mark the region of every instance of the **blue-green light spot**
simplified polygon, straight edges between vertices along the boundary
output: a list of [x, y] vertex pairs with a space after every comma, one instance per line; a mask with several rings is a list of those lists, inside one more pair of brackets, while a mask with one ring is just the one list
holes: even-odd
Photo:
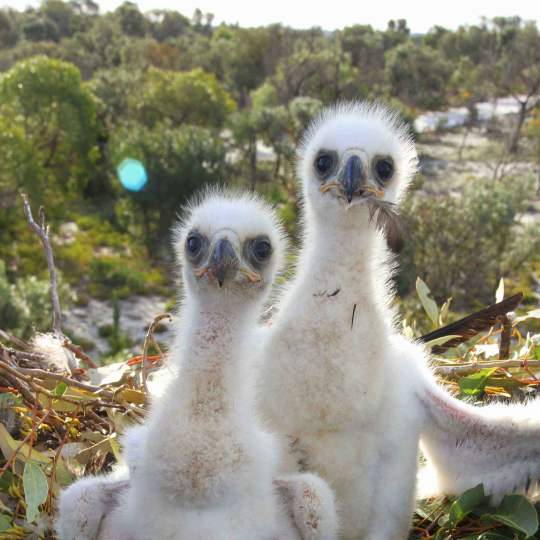
[[134, 159], [129, 158], [123, 160], [117, 168], [117, 172], [120, 182], [127, 190], [134, 191], [140, 191], [145, 185], [148, 179], [146, 170], [143, 164], [139, 161]]

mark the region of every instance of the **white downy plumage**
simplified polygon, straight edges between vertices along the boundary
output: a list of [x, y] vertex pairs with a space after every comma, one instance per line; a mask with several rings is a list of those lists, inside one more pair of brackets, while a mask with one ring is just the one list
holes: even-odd
[[[283, 233], [271, 210], [259, 200], [249, 195], [210, 193], [200, 204], [193, 207], [187, 220], [179, 229], [175, 243], [182, 268], [185, 293], [178, 336], [172, 348], [172, 359], [178, 368], [178, 374], [154, 403], [146, 426], [132, 433], [127, 445], [130, 474], [115, 480], [101, 478], [82, 481], [69, 488], [61, 499], [58, 529], [62, 539], [83, 538], [81, 533], [91, 513], [92, 529], [87, 528], [84, 538], [139, 540], [154, 538], [183, 539], [299, 539], [331, 539], [337, 537], [337, 521], [332, 493], [324, 481], [312, 474], [277, 476], [280, 454], [278, 440], [261, 428], [255, 410], [254, 381], [261, 349], [254, 338], [258, 318], [283, 257]], [[65, 513], [74, 508], [73, 495], [86, 506], [84, 511], [79, 509], [71, 523]], [[110, 500], [102, 493], [112, 491], [115, 509], [110, 513], [104, 504]], [[89, 509], [86, 501], [97, 501], [96, 509]]]
[[[329, 109], [308, 130], [300, 153], [299, 174], [302, 182], [304, 239], [296, 276], [286, 290], [278, 312], [268, 332], [261, 378], [263, 414], [272, 429], [289, 436], [294, 456], [307, 470], [319, 473], [336, 492], [340, 514], [340, 530], [346, 538], [376, 539], [405, 538], [411, 520], [417, 461], [420, 409], [412, 403], [418, 377], [411, 366], [401, 361], [404, 348], [412, 346], [392, 339], [394, 313], [388, 308], [386, 241], [377, 226], [372, 204], [398, 201], [415, 170], [416, 156], [413, 144], [395, 118], [384, 109], [361, 104], [351, 104]], [[375, 178], [377, 160], [384, 160], [396, 167], [390, 181]], [[374, 192], [383, 189], [384, 196], [381, 201]]]
[[390, 306], [392, 295], [388, 281], [392, 266], [383, 230], [393, 238], [395, 232], [392, 209], [404, 193], [417, 165], [415, 148], [403, 125], [385, 107], [355, 102], [326, 109], [307, 132], [299, 155], [299, 174], [302, 183], [304, 239], [295, 279], [290, 283], [266, 337], [265, 356], [261, 378], [263, 414], [272, 429], [290, 438], [292, 469], [299, 463], [303, 469], [319, 473], [336, 492], [342, 535], [348, 539], [406, 539], [413, 511], [419, 437], [422, 432], [424, 447], [435, 467], [441, 489], [454, 494], [483, 481], [489, 494], [501, 495], [509, 489], [522, 487], [539, 476], [540, 419], [533, 420], [536, 404], [525, 407], [472, 407], [457, 401], [437, 385], [428, 364], [423, 348], [398, 335], [394, 326], [395, 313]]

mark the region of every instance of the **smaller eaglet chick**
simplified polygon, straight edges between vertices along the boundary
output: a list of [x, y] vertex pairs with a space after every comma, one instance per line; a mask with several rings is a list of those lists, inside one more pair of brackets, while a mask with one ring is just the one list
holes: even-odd
[[[185, 539], [307, 539], [337, 539], [337, 522], [333, 494], [324, 481], [311, 473], [277, 477], [280, 459], [279, 440], [262, 428], [255, 411], [255, 391], [260, 348], [257, 342], [257, 322], [284, 256], [284, 234], [271, 209], [252, 195], [228, 194], [211, 192], [198, 204], [191, 207], [188, 218], [178, 227], [175, 243], [184, 286], [184, 297], [176, 340], [171, 350], [171, 359], [177, 366], [177, 375], [153, 406], [146, 427], [135, 438], [139, 446], [135, 458], [128, 456], [131, 477], [115, 496], [114, 509], [102, 521], [98, 539], [145, 540], [152, 538]], [[92, 489], [100, 489], [97, 482]]]

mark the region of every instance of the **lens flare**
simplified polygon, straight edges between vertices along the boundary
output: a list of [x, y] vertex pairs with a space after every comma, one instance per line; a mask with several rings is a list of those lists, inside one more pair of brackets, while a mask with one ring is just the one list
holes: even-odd
[[117, 168], [117, 173], [120, 181], [124, 188], [130, 191], [140, 191], [146, 184], [148, 179], [146, 170], [143, 164], [139, 161], [134, 159], [129, 158], [123, 160]]

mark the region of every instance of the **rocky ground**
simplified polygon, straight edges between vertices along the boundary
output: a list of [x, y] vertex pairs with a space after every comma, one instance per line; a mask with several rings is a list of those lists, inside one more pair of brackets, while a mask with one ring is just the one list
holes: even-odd
[[[111, 302], [94, 299], [90, 299], [86, 306], [72, 306], [65, 310], [66, 328], [70, 334], [74, 336], [77, 342], [85, 344], [90, 355], [96, 360], [109, 354], [110, 348], [109, 342], [106, 336], [107, 330], [113, 323], [113, 307]], [[134, 355], [141, 354], [144, 341], [149, 325], [156, 316], [166, 312], [169, 299], [161, 296], [135, 296], [119, 301], [120, 314], [119, 323], [120, 331], [128, 335], [130, 344], [128, 348]], [[172, 335], [172, 324], [164, 324], [159, 326], [159, 332], [156, 336], [160, 343], [167, 344]]]
[[[493, 138], [482, 127], [471, 130], [466, 134], [465, 129], [461, 128], [454, 131], [438, 134], [423, 135], [418, 144], [418, 149], [420, 160], [420, 171], [425, 179], [422, 189], [428, 193], [436, 194], [451, 191], [459, 192], [465, 183], [472, 181], [476, 178], [490, 178], [496, 180], [504, 176], [521, 175], [530, 175], [540, 183], [540, 171], [538, 165], [522, 156], [513, 157], [505, 152], [501, 143], [493, 142]], [[527, 215], [522, 217], [525, 221], [540, 219], [540, 194], [532, 193]]]

